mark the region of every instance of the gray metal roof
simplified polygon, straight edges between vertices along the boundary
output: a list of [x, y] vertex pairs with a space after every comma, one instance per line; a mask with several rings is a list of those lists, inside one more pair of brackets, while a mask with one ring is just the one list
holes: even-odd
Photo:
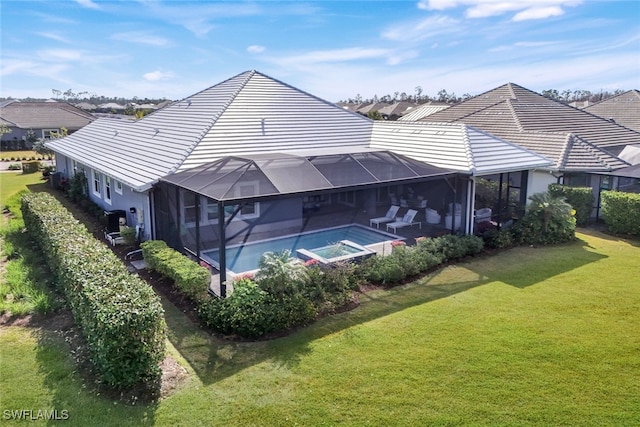
[[432, 104], [431, 103], [427, 104], [421, 105], [407, 111], [398, 121], [417, 121], [437, 112], [445, 109], [449, 107], [449, 105], [441, 104]]
[[[518, 132], [534, 131], [539, 132], [561, 132], [575, 135], [599, 148], [604, 149], [615, 155], [619, 153], [626, 145], [640, 143], [640, 132], [636, 132], [597, 116], [556, 101], [548, 99], [534, 92], [514, 84], [509, 83], [438, 112], [424, 119], [430, 121], [439, 121], [453, 123], [466, 123], [501, 137]], [[585, 163], [585, 171], [589, 168]]]
[[554, 163], [547, 158], [470, 126], [459, 124], [412, 122], [375, 122], [371, 146], [375, 148], [390, 150], [432, 165], [480, 175], [519, 170], [551, 167]]
[[66, 138], [52, 141], [47, 144], [53, 150], [98, 170], [140, 191], [147, 189], [162, 176], [201, 165], [229, 155], [240, 155], [263, 152], [279, 152], [313, 148], [346, 147], [359, 148], [368, 146], [372, 124], [371, 120], [341, 108], [255, 71], [248, 71], [154, 112], [135, 122], [110, 119], [100, 119]]
[[[366, 185], [422, 180], [431, 178], [456, 175], [458, 172], [425, 164], [391, 152], [366, 150], [361, 152], [304, 156], [280, 153], [269, 153], [226, 157], [213, 162], [167, 176], [160, 180], [197, 193], [215, 200], [232, 202], [276, 196], [360, 187]], [[253, 185], [246, 186], [247, 181]]]

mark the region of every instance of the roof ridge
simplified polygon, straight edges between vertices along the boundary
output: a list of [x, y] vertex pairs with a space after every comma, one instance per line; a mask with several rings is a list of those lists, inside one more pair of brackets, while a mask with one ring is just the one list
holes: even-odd
[[515, 120], [515, 122], [520, 132], [526, 131], [525, 130], [525, 129], [522, 123], [521, 123], [519, 115], [517, 114], [513, 105], [512, 99], [508, 99], [510, 100], [505, 100], [506, 103], [512, 116]]
[[475, 175], [477, 169], [471, 147], [471, 142], [468, 133], [470, 128], [465, 124], [459, 124], [462, 131], [462, 134], [465, 147], [465, 154], [467, 158], [467, 161], [470, 166], [470, 171], [472, 175]]
[[198, 136], [187, 149], [183, 156], [168, 172], [168, 174], [172, 174], [178, 170], [184, 162], [193, 152], [198, 145], [228, 108], [242, 90], [258, 71], [252, 70], [241, 73], [226, 80], [188, 97], [178, 102], [179, 103], [185, 100], [189, 103], [189, 99], [197, 95], [213, 88], [221, 85], [246, 73], [244, 80], [240, 82], [237, 89], [231, 94], [216, 116], [212, 117], [208, 125], [202, 130]]
[[609, 170], [613, 170], [612, 166], [611, 166], [609, 161], [605, 157], [607, 156], [614, 157], [624, 163], [630, 164], [626, 161], [605, 151], [579, 135], [575, 135], [575, 139], [582, 144], [586, 146], [586, 149], [598, 159], [602, 165], [607, 167]]
[[558, 168], [563, 170], [568, 160], [574, 144], [575, 136], [573, 133], [567, 133], [566, 135], [565, 143], [559, 156]]

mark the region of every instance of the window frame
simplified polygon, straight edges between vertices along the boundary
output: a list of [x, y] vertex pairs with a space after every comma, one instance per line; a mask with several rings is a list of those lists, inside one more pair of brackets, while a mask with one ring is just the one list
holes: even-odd
[[121, 181], [115, 179], [113, 180], [114, 182], [115, 192], [120, 195], [124, 194], [123, 193], [123, 185]]
[[101, 173], [93, 169], [92, 170], [92, 179], [93, 183], [92, 188], [92, 193], [96, 196], [100, 198], [102, 198], [102, 192], [101, 194], [102, 184]]
[[111, 185], [111, 179], [108, 175], [104, 175], [103, 185], [104, 195], [104, 199], [110, 206], [112, 202]]

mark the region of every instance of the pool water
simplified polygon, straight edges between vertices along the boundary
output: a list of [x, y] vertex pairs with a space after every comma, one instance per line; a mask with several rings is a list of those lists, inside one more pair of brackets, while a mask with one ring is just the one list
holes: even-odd
[[[365, 246], [386, 241], [402, 239], [395, 235], [355, 224], [347, 226], [332, 228], [255, 242], [233, 247], [226, 247], [226, 258], [227, 270], [239, 273], [258, 269], [259, 262], [264, 252], [280, 252], [289, 249], [294, 257], [297, 249], [312, 249], [334, 244], [343, 240], [349, 240], [360, 245]], [[219, 261], [219, 250], [204, 251], [202, 255], [214, 260], [217, 265]]]

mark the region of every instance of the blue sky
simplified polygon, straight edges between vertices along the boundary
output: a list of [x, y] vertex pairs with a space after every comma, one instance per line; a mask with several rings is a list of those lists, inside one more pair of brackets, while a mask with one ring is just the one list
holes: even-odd
[[640, 1], [521, 0], [308, 1], [284, 2], [275, 1], [227, 2], [198, 1], [2, 0], [0, 7], [1, 20], [0, 97], [51, 97], [52, 89], [82, 91], [108, 96], [181, 99], [244, 71], [254, 69], [327, 100], [336, 102], [360, 94], [363, 98], [399, 93], [413, 94], [419, 85], [423, 94], [434, 95], [443, 88], [450, 93], [475, 95], [511, 81], [539, 92], [546, 89], [592, 90], [640, 89]]

